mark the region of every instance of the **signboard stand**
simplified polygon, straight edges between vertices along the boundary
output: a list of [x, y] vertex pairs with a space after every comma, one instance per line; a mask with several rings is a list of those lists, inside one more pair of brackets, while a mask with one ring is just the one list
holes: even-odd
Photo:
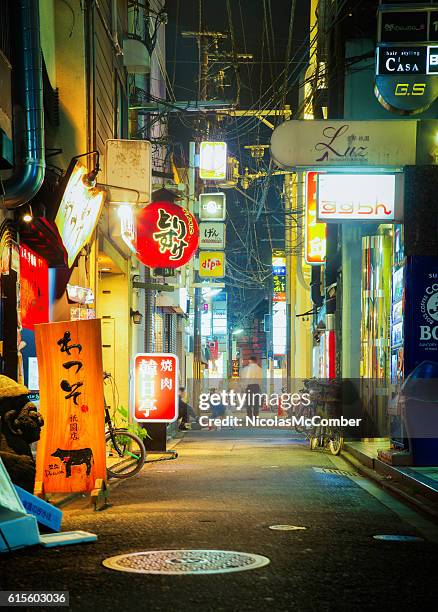
[[95, 488], [91, 491], [90, 496], [92, 502], [95, 510], [102, 510], [108, 506], [109, 494], [109, 484], [105, 480], [101, 479], [97, 479], [95, 482]]
[[167, 439], [167, 424], [176, 422], [178, 418], [178, 377], [179, 369], [177, 356], [169, 353], [139, 353], [134, 357], [133, 406], [133, 415], [135, 420], [140, 423], [145, 423], [149, 435], [145, 440], [145, 447], [149, 453], [169, 455], [170, 459], [175, 459], [178, 455], [176, 451], [166, 449]]
[[148, 454], [153, 454], [168, 455], [168, 459], [176, 459], [178, 455], [177, 451], [167, 449], [167, 428], [165, 423], [148, 423], [147, 425], [148, 437], [144, 441], [145, 446]]
[[108, 496], [106, 481], [106, 458], [103, 387], [100, 320], [69, 321], [35, 325], [40, 388], [40, 409], [45, 421], [37, 451], [35, 494], [41, 497], [53, 493], [89, 493], [96, 508], [106, 504]]

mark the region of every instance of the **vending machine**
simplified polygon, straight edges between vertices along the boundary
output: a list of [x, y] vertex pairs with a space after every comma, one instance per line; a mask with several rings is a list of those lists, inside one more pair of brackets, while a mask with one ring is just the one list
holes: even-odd
[[391, 328], [391, 379], [392, 401], [389, 405], [389, 411], [391, 422], [391, 447], [408, 452], [414, 466], [438, 465], [438, 257], [426, 256], [404, 256], [402, 245], [402, 231], [400, 226], [395, 226], [392, 281]]
[[408, 451], [408, 441], [401, 417], [398, 400], [404, 380], [404, 324], [405, 318], [404, 314], [405, 296], [405, 261], [403, 243], [403, 225], [395, 225], [393, 239], [391, 307], [390, 336], [391, 357], [390, 390], [388, 408], [390, 423], [390, 432], [391, 444], [393, 448]]

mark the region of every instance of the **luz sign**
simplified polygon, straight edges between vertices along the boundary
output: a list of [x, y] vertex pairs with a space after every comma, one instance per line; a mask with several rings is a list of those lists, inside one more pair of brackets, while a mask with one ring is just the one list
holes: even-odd
[[165, 353], [140, 353], [134, 357], [134, 417], [137, 422], [170, 423], [175, 421], [178, 417], [178, 359], [176, 355]]
[[271, 135], [271, 153], [275, 162], [283, 168], [306, 167], [320, 168], [338, 166], [399, 166], [416, 163], [416, 122], [387, 120], [371, 121], [307, 121], [291, 120], [279, 125]]

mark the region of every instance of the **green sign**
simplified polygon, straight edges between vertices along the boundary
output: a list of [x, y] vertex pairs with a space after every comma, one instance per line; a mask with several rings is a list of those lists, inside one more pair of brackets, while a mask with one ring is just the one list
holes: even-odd
[[415, 114], [426, 110], [435, 100], [438, 96], [438, 78], [434, 75], [422, 75], [400, 74], [386, 75], [376, 75], [375, 80], [375, 94], [379, 101], [387, 110], [406, 115]]
[[202, 193], [199, 197], [199, 217], [201, 221], [224, 221], [226, 214], [226, 197], [224, 192], [216, 192], [214, 193]]

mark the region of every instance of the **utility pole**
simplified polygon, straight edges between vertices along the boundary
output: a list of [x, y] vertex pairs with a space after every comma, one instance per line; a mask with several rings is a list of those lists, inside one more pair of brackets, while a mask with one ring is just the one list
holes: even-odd
[[[203, 30], [201, 31], [186, 31], [181, 33], [183, 37], [196, 39], [198, 45], [200, 58], [199, 77], [199, 104], [204, 103], [208, 101], [210, 91], [209, 87], [210, 81], [209, 71], [210, 61], [220, 62], [241, 61], [248, 59], [252, 59], [252, 55], [246, 54], [236, 55], [219, 52], [219, 41], [229, 38], [225, 33]], [[201, 307], [202, 297], [200, 286], [195, 286], [194, 295], [194, 348], [193, 371], [193, 403], [197, 407], [199, 400], [202, 367]], [[190, 202], [198, 200], [199, 194], [196, 184], [195, 164], [196, 150], [196, 143], [192, 141], [189, 145], [189, 182]], [[220, 91], [224, 92], [224, 72], [222, 69], [215, 81]], [[199, 280], [196, 271], [193, 271], [193, 277], [197, 285]], [[205, 129], [205, 135], [208, 136], [209, 126], [208, 120]]]
[[[207, 100], [211, 91], [211, 82], [216, 86], [216, 94], [223, 95], [225, 88], [225, 70], [229, 67], [233, 67], [236, 71], [238, 64], [253, 60], [253, 55], [246, 53], [238, 53], [219, 50], [219, 41], [228, 39], [228, 34], [213, 31], [204, 30], [200, 31], [186, 31], [182, 32], [182, 36], [186, 38], [193, 38], [197, 40], [200, 58], [200, 100]], [[216, 76], [209, 76], [210, 62], [221, 64], [226, 64], [226, 68], [220, 68]], [[238, 91], [236, 103], [238, 103], [239, 93]]]
[[[195, 408], [199, 405], [200, 386], [202, 362], [201, 316], [201, 288], [195, 285], [194, 294], [194, 337], [193, 360], [193, 396], [192, 400]], [[191, 209], [193, 210], [194, 204], [198, 197], [196, 186], [195, 157], [196, 149], [196, 143], [192, 141], [189, 144], [189, 200]], [[197, 273], [193, 266], [193, 280], [197, 283]]]
[[228, 39], [228, 35], [220, 32], [208, 31], [205, 30], [201, 31], [183, 31], [181, 35], [185, 38], [192, 38], [196, 39], [198, 46], [200, 58], [200, 79], [199, 100], [208, 100], [208, 82], [209, 78], [208, 74], [210, 57], [209, 48], [213, 47], [214, 53], [217, 57], [219, 52], [218, 45], [218, 40]]
[[[202, 347], [201, 324], [201, 305], [202, 289], [195, 285], [194, 294], [194, 343], [193, 376], [193, 403], [196, 408], [199, 404], [202, 367]], [[201, 62], [200, 67], [200, 90], [199, 99], [203, 101], [208, 99], [208, 66], [209, 62], [207, 42], [212, 39], [217, 51], [217, 42], [219, 38], [226, 38], [226, 35], [216, 32], [204, 32], [182, 32], [183, 37], [193, 37], [197, 39], [200, 55]], [[190, 201], [193, 203], [198, 200], [199, 194], [196, 183], [195, 161], [196, 155], [196, 143], [192, 140], [189, 144], [189, 193]], [[193, 278], [196, 284], [198, 285], [198, 273], [193, 269]]]

